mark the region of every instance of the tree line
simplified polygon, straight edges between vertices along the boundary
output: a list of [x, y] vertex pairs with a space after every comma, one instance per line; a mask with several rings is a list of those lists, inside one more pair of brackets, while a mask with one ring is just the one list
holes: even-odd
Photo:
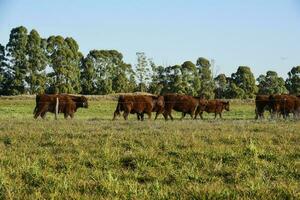
[[25, 27], [21, 26], [12, 29], [10, 33], [9, 40], [6, 46], [0, 44], [0, 95], [12, 95], [46, 93], [75, 93], [95, 95], [101, 95], [115, 93], [137, 92], [135, 91], [146, 92], [157, 94], [172, 92], [200, 96], [208, 98], [252, 98], [257, 94], [272, 94], [281, 93], [300, 94], [300, 66], [293, 67], [288, 73], [288, 78], [285, 80], [274, 71], [269, 71], [255, 79], [250, 67], [246, 66], [239, 66], [236, 72], [229, 77], [224, 74], [220, 74], [213, 78], [211, 61], [203, 57], [199, 57], [195, 62], [190, 61], [186, 61], [181, 64], [165, 67], [157, 65], [142, 52], [137, 53], [137, 61], [134, 66], [124, 61], [122, 53], [115, 50], [92, 50], [85, 56], [80, 52], [78, 43], [72, 37], [52, 36], [45, 38], [40, 37], [39, 33], [34, 29], [29, 32]]

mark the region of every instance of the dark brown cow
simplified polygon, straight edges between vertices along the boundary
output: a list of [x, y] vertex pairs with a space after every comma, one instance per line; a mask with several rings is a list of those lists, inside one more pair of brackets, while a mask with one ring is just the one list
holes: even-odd
[[151, 118], [151, 113], [156, 111], [156, 115], [155, 120], [159, 114], [163, 112], [164, 103], [163, 98], [162, 96], [139, 95], [121, 95], [120, 97], [119, 95], [118, 103], [115, 111], [114, 114], [113, 120], [115, 120], [117, 116], [119, 116], [120, 115], [122, 111], [124, 111], [123, 116], [126, 121], [128, 118], [129, 113], [132, 114], [137, 114], [138, 121], [139, 120], [144, 120], [144, 116], [145, 112], [148, 116], [150, 120]]
[[196, 119], [198, 114], [200, 114], [201, 119], [203, 119], [203, 117], [202, 115], [204, 111], [208, 113], [215, 113], [215, 120], [217, 116], [218, 113], [221, 119], [222, 118], [222, 114], [223, 110], [230, 111], [229, 101], [215, 100], [207, 100], [205, 104], [205, 102], [202, 103], [206, 106], [200, 106], [196, 113], [195, 118]]
[[60, 113], [64, 113], [64, 117], [67, 118], [69, 115], [72, 119], [74, 116], [74, 114], [80, 106], [81, 107], [88, 108], [88, 102], [86, 97], [82, 96], [77, 96], [65, 94], [38, 94], [40, 95], [36, 95], [36, 106], [33, 113], [34, 114], [34, 118], [36, 118], [40, 116], [44, 119], [47, 112], [50, 112], [55, 113], [55, 119], [57, 119], [57, 114]]
[[277, 114], [281, 114], [285, 120], [289, 115], [289, 113], [293, 113], [295, 118], [299, 117], [300, 109], [300, 101], [298, 97], [292, 95], [288, 95], [284, 94], [282, 95], [270, 95], [269, 100], [269, 104], [272, 111], [272, 117], [273, 117]]
[[170, 117], [172, 121], [174, 119], [171, 113], [173, 109], [174, 110], [180, 112], [182, 112], [182, 116], [181, 119], [183, 119], [184, 118], [186, 114], [190, 114], [191, 117], [194, 118], [194, 115], [197, 108], [198, 107], [200, 98], [191, 96], [178, 94], [172, 93], [168, 94], [165, 94], [164, 97], [165, 104], [164, 111], [163, 115], [164, 115], [165, 120], [168, 120], [168, 117]]
[[255, 111], [255, 115], [256, 113], [255, 119], [259, 119], [257, 118], [263, 119], [264, 117], [264, 112], [265, 110], [269, 110], [271, 114], [271, 111], [269, 105], [269, 95], [257, 95], [255, 101], [256, 108]]
[[[152, 98], [152, 106], [153, 104], [152, 112], [156, 112], [155, 120], [156, 120], [159, 114], [163, 113], [164, 109], [164, 97], [162, 96], [151, 96]], [[145, 112], [144, 112], [140, 114], [137, 113], [137, 118], [138, 120], [142, 120], [142, 121], [144, 120], [144, 116]]]

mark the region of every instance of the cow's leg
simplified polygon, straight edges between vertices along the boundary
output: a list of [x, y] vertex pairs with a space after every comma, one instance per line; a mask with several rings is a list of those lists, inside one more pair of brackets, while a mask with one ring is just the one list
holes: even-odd
[[45, 119], [45, 116], [48, 110], [48, 106], [46, 105], [42, 107], [37, 114], [38, 117], [40, 115], [42, 119]]
[[192, 110], [190, 113], [191, 118], [193, 119], [195, 114], [195, 110]]
[[128, 118], [129, 112], [124, 112], [123, 115], [124, 119], [127, 120]]
[[286, 112], [282, 112], [283, 117], [285, 120], [287, 116]]
[[138, 112], [137, 114], [137, 120], [140, 121], [141, 120], [141, 116]]
[[64, 114], [64, 119], [67, 119], [69, 114], [66, 112]]
[[197, 109], [196, 111], [193, 119], [196, 119], [199, 113]]
[[41, 113], [41, 118], [44, 119], [45, 119], [46, 115], [46, 111], [45, 111]]
[[173, 115], [172, 117], [171, 113], [170, 111], [169, 115], [172, 121], [174, 120]]
[[200, 117], [203, 121], [204, 118], [203, 117], [203, 112], [200, 112]]
[[273, 111], [272, 110], [271, 119], [275, 119], [280, 117], [280, 113], [275, 111]]
[[155, 119], [154, 119], [155, 121], [160, 113], [158, 112], [160, 111], [156, 112]]
[[221, 119], [223, 119], [222, 116], [222, 112], [220, 112], [219, 115]]
[[144, 121], [144, 113], [142, 113], [138, 114], [140, 115], [140, 120], [143, 121]]
[[197, 119], [198, 114], [199, 116], [200, 111], [200, 107], [198, 106], [195, 112], [194, 119]]
[[286, 118], [284, 119], [289, 119], [290, 117], [289, 112], [286, 112]]
[[255, 120], [257, 120], [259, 116], [257, 109], [255, 109]]
[[190, 113], [191, 119], [195, 118], [194, 117], [194, 114], [192, 113]]
[[35, 113], [34, 118], [36, 119], [41, 113], [41, 111], [39, 110]]
[[215, 120], [217, 116], [217, 112], [215, 112], [215, 116], [214, 118]]
[[181, 121], [186, 115], [186, 113], [184, 112], [183, 111], [182, 116], [180, 119]]
[[170, 117], [173, 122], [174, 118], [170, 112]]
[[112, 120], [115, 120], [118, 115], [119, 117], [120, 113], [116, 111], [115, 110], [114, 115]]
[[72, 120], [74, 117], [74, 112], [71, 112], [69, 115], [71, 118]]
[[150, 112], [147, 113], [149, 120], [151, 120], [152, 113]]
[[167, 121], [168, 119], [168, 113], [167, 112], [163, 112], [164, 119]]
[[38, 108], [36, 113], [34, 117], [35, 119], [43, 113], [47, 112], [48, 105], [45, 105], [40, 108]]

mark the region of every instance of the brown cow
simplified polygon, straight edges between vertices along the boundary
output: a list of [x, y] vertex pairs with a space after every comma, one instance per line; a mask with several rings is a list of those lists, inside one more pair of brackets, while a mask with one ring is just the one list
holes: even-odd
[[270, 114], [271, 112], [269, 105], [269, 95], [257, 95], [255, 101], [256, 108], [255, 111], [255, 115], [256, 113], [255, 119], [259, 119], [257, 118], [263, 119], [264, 117], [264, 112], [265, 110], [269, 110]]
[[159, 114], [163, 112], [164, 103], [163, 98], [162, 96], [138, 95], [120, 95], [119, 97], [117, 106], [115, 111], [114, 114], [113, 120], [115, 120], [117, 115], [118, 117], [122, 111], [124, 111], [123, 116], [126, 121], [128, 118], [129, 113], [132, 114], [137, 114], [138, 121], [139, 120], [144, 120], [144, 116], [145, 112], [148, 116], [150, 120], [151, 118], [151, 113], [156, 111], [156, 115], [155, 120]]
[[222, 114], [223, 110], [230, 111], [229, 105], [229, 101], [213, 100], [207, 100], [206, 105], [204, 106], [199, 106], [199, 110], [198, 108], [194, 119], [196, 119], [198, 114], [200, 114], [201, 119], [203, 119], [203, 117], [202, 115], [204, 111], [208, 113], [215, 113], [215, 115], [214, 119], [216, 119], [218, 113], [221, 119], [222, 118]]
[[36, 118], [40, 116], [44, 119], [47, 112], [50, 112], [55, 113], [55, 119], [57, 119], [57, 114], [60, 113], [64, 113], [64, 117], [67, 118], [69, 115], [72, 119], [74, 115], [74, 114], [80, 106], [81, 107], [88, 108], [88, 102], [86, 97], [82, 96], [77, 96], [65, 94], [38, 94], [40, 95], [36, 95], [36, 106], [33, 113], [34, 114], [34, 118]]
[[272, 117], [276, 116], [275, 115], [275, 114], [279, 114], [283, 115], [283, 118], [286, 119], [289, 115], [289, 113], [293, 113], [293, 114], [295, 118], [299, 117], [300, 109], [300, 100], [296, 96], [283, 94], [284, 95], [270, 95], [269, 100], [269, 105], [272, 111]]
[[171, 113], [172, 111], [172, 109], [179, 112], [182, 112], [182, 116], [181, 119], [183, 119], [184, 118], [186, 114], [190, 114], [191, 117], [194, 118], [194, 115], [197, 108], [199, 104], [200, 98], [201, 97], [195, 97], [186, 95], [171, 93], [169, 94], [165, 94], [164, 97], [165, 104], [164, 111], [163, 115], [164, 115], [165, 120], [168, 120], [168, 117], [170, 117], [172, 121], [174, 119]]
[[[156, 112], [155, 120], [156, 120], [159, 114], [163, 113], [164, 109], [164, 97], [162, 96], [151, 96], [152, 98], [152, 106], [153, 104], [152, 112]], [[140, 114], [137, 113], [137, 118], [138, 120], [142, 120], [142, 121], [144, 120], [144, 116], [145, 112], [144, 112]]]

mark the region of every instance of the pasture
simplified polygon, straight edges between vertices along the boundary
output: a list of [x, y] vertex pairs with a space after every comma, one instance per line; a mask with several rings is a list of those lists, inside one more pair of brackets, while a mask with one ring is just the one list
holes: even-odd
[[13, 97], [8, 99], [0, 98], [0, 199], [300, 199], [300, 122], [292, 120], [271, 120], [254, 121], [254, 103], [250, 101], [233, 101], [229, 112], [224, 112], [223, 119], [212, 120], [214, 114], [204, 115], [205, 120], [191, 120], [188, 115], [184, 120], [179, 121], [180, 114], [175, 115], [177, 120], [165, 122], [161, 115], [157, 121], [149, 120], [142, 122], [137, 121], [135, 115], [130, 115], [128, 122], [120, 117], [115, 121], [111, 121], [116, 102], [109, 98], [94, 98], [89, 102], [89, 109], [78, 109], [74, 119], [64, 120], [62, 114], [56, 122], [53, 114], [49, 113], [45, 120], [39, 119], [34, 121], [32, 113], [35, 103], [34, 98]]

